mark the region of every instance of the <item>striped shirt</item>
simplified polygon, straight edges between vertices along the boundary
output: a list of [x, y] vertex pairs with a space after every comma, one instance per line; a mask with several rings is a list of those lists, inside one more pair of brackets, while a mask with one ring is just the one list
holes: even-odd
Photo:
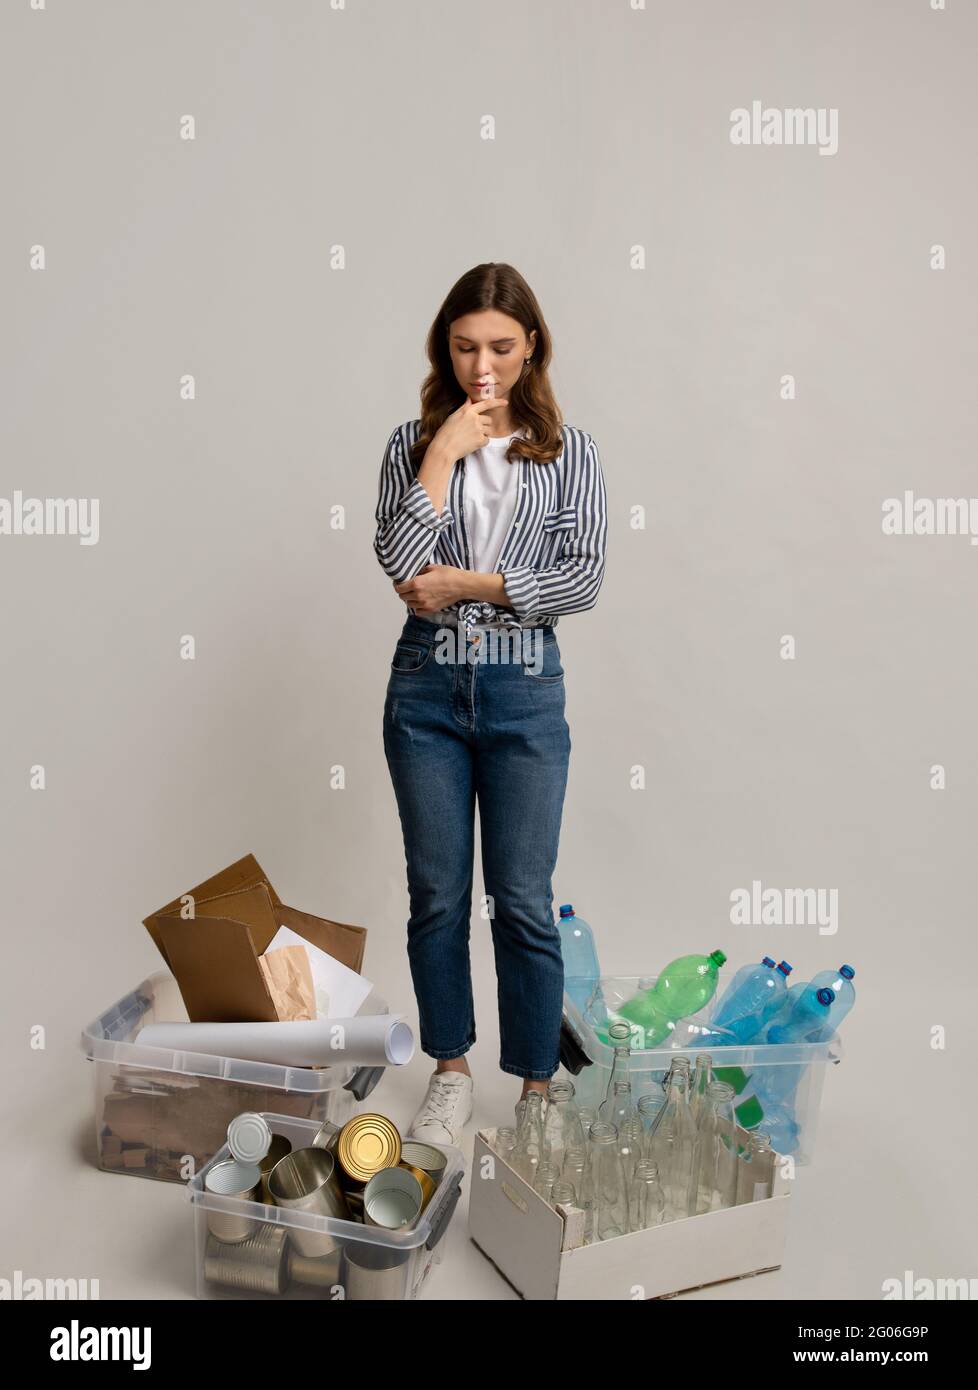
[[[556, 627], [559, 615], [594, 607], [604, 576], [607, 524], [606, 492], [597, 446], [589, 434], [572, 426], [562, 425], [563, 449], [555, 460], [543, 464], [520, 458], [519, 496], [514, 518], [493, 573], [501, 573], [511, 606], [461, 599], [451, 606], [465, 632], [486, 623]], [[464, 518], [465, 459], [455, 461], [443, 510], [438, 514], [410, 462], [410, 450], [420, 431], [420, 419], [397, 426], [389, 439], [381, 466], [374, 547], [383, 570], [396, 583], [413, 577], [429, 563], [472, 569]]]

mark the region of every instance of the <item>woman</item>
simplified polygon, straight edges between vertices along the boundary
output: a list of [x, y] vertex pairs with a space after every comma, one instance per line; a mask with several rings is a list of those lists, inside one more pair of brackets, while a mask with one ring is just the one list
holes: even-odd
[[479, 802], [483, 874], [496, 963], [502, 1071], [522, 1078], [522, 1093], [544, 1089], [558, 1065], [564, 970], [551, 893], [570, 749], [560, 651], [554, 631], [559, 615], [593, 607], [603, 580], [607, 524], [605, 488], [596, 443], [580, 429], [563, 424], [547, 377], [552, 341], [535, 296], [521, 275], [509, 264], [487, 263], [470, 270], [452, 287], [431, 328], [426, 346], [431, 368], [421, 391], [421, 417], [393, 430], [381, 468], [375, 551], [409, 613], [394, 651], [384, 710], [384, 745], [403, 830], [410, 904], [408, 953], [419, 1010], [421, 1048], [438, 1062], [409, 1133], [414, 1137], [455, 1145], [472, 1110], [472, 1079], [464, 1055], [476, 1040], [469, 956], [475, 801]]

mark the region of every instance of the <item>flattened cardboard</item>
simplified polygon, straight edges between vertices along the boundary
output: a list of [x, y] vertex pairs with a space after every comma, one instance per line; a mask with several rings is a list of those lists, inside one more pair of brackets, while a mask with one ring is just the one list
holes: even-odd
[[282, 903], [254, 856], [248, 855], [188, 892], [194, 900], [194, 919], [185, 919], [180, 915], [183, 904], [179, 897], [143, 921], [178, 983], [191, 1022], [277, 1022], [277, 1015], [258, 959], [283, 924], [357, 973], [361, 973], [367, 929], [353, 925], [338, 923], [291, 908]]
[[183, 898], [189, 896], [194, 899], [195, 912], [199, 912], [202, 903], [264, 883], [274, 904], [279, 907], [280, 899], [253, 854], [248, 854], [148, 916], [144, 923], [167, 964], [170, 965], [156, 922], [157, 917], [179, 915], [183, 906]]

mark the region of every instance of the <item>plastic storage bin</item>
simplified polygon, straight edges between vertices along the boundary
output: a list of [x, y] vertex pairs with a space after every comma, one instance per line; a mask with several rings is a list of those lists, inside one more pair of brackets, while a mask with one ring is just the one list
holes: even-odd
[[[438, 1246], [460, 1197], [465, 1162], [459, 1148], [435, 1144], [446, 1156], [446, 1167], [431, 1198], [413, 1227], [391, 1230], [211, 1193], [204, 1189], [208, 1170], [230, 1156], [226, 1144], [188, 1185], [188, 1195], [194, 1210], [197, 1290], [198, 1298], [399, 1301], [416, 1298], [432, 1265], [440, 1261]], [[286, 1135], [294, 1150], [309, 1146], [319, 1126], [315, 1122], [267, 1112], [264, 1117], [274, 1133]], [[253, 1230], [242, 1243], [228, 1244], [214, 1238], [209, 1218], [218, 1213], [253, 1220]], [[309, 1233], [327, 1247], [328, 1253], [316, 1256], [301, 1253], [295, 1241], [296, 1233]]]
[[[819, 1111], [827, 1065], [842, 1061], [842, 1045], [838, 1037], [819, 1043], [712, 1047], [698, 1035], [711, 1021], [718, 1000], [716, 995], [709, 1005], [695, 1016], [681, 1021], [668, 1046], [632, 1052], [628, 1063], [634, 1100], [647, 1093], [661, 1096], [661, 1083], [677, 1050], [688, 1056], [693, 1067], [697, 1051], [709, 1053], [720, 1078], [735, 1085], [734, 1104], [744, 1128], [764, 1130], [763, 1120], [751, 1122], [750, 1113], [741, 1109], [752, 1093], [751, 1076], [762, 1078], [769, 1067], [804, 1067], [792, 1109], [799, 1131], [796, 1148], [787, 1150], [798, 1165], [813, 1163]], [[593, 1062], [572, 1075], [577, 1102], [583, 1106], [597, 1107], [607, 1094], [614, 1057], [614, 1047], [598, 1038], [594, 1025], [564, 993], [564, 1024], [573, 1042]], [[600, 980], [603, 996], [609, 1007], [655, 984], [655, 976], [607, 976]]]
[[[184, 1183], [205, 1165], [225, 1142], [228, 1122], [242, 1111], [272, 1110], [306, 1118], [318, 1125], [328, 1118], [341, 1125], [352, 1113], [356, 1102], [369, 1094], [386, 1068], [350, 1065], [319, 1068], [295, 1068], [140, 1045], [132, 1040], [144, 1025], [188, 1020], [177, 983], [167, 971], [155, 973], [89, 1025], [82, 1033], [82, 1051], [94, 1065], [96, 1130], [99, 1165], [103, 1170]], [[387, 1004], [374, 991], [365, 1002], [362, 1012], [387, 1013]]]

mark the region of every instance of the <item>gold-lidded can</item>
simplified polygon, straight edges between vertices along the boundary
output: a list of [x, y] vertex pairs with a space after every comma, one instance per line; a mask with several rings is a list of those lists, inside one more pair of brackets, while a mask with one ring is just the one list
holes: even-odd
[[384, 1115], [368, 1112], [353, 1117], [343, 1126], [336, 1140], [335, 1151], [339, 1163], [347, 1177], [358, 1183], [365, 1183], [377, 1172], [384, 1168], [397, 1166], [401, 1156], [401, 1137], [395, 1125]]

